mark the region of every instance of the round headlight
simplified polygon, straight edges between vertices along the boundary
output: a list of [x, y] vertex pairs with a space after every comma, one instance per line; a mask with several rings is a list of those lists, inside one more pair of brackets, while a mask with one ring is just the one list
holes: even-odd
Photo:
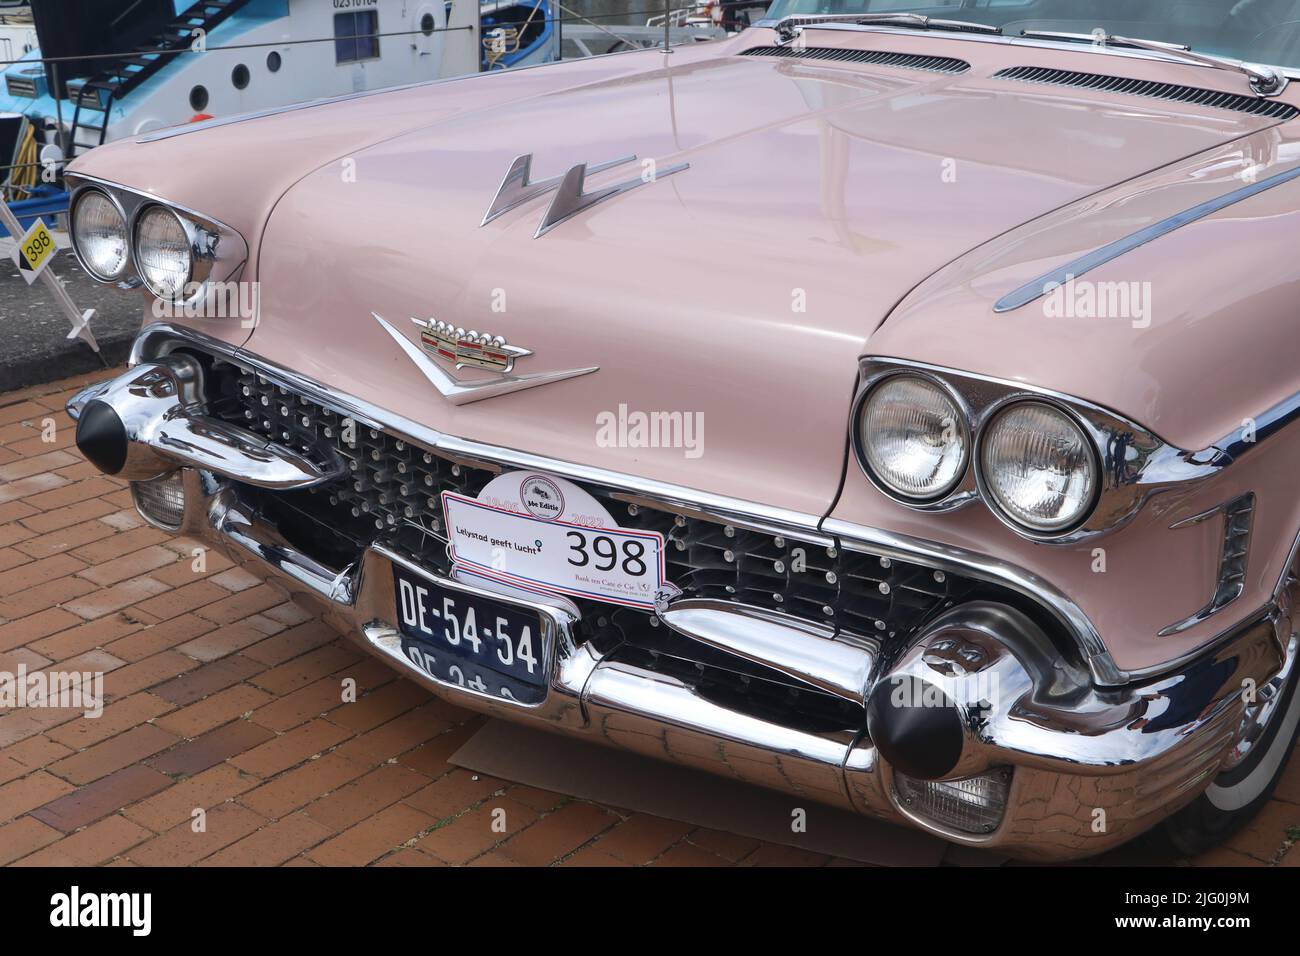
[[860, 417], [860, 438], [863, 457], [872, 477], [899, 497], [916, 502], [932, 501], [950, 492], [960, 481], [965, 471], [968, 455], [968, 439], [963, 416], [953, 400], [936, 384], [919, 376], [897, 375], [886, 379], [874, 387], [865, 400]]
[[72, 216], [72, 235], [83, 266], [97, 279], [104, 281], [116, 281], [125, 271], [129, 256], [128, 229], [123, 217], [108, 196], [98, 190], [89, 190], [78, 198]]
[[190, 240], [185, 228], [176, 214], [166, 207], [155, 205], [148, 208], [138, 219], [135, 232], [135, 253], [137, 268], [143, 281], [152, 293], [160, 299], [176, 301], [184, 298], [185, 289], [192, 275], [193, 263]]
[[1038, 402], [1021, 402], [1003, 409], [986, 427], [980, 441], [980, 473], [992, 503], [1014, 522], [1036, 532], [1051, 533], [1067, 529], [1083, 521], [1092, 506], [1098, 484], [1098, 468], [1090, 440], [1068, 414], [1053, 406]]

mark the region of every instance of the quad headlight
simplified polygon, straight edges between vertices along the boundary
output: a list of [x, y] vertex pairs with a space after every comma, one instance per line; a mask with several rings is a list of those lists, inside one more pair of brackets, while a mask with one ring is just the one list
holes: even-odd
[[1066, 412], [1046, 402], [1020, 401], [1001, 409], [984, 427], [980, 441], [978, 469], [987, 500], [1009, 520], [1032, 533], [1049, 534], [1062, 533], [1085, 520], [1094, 503], [1100, 478], [1092, 441]]
[[969, 455], [969, 438], [964, 416], [948, 393], [933, 381], [917, 375], [902, 374], [886, 378], [871, 389], [862, 405], [859, 421], [859, 446], [866, 471], [889, 493], [913, 503], [935, 501], [945, 496], [959, 484], [965, 472]]
[[183, 300], [194, 271], [194, 262], [192, 244], [188, 230], [177, 214], [165, 206], [151, 205], [141, 213], [136, 222], [134, 239], [136, 264], [142, 281], [156, 297], [169, 301]]
[[163, 302], [186, 307], [207, 303], [204, 297], [211, 281], [229, 282], [236, 279], [247, 260], [248, 245], [235, 229], [213, 218], [176, 205], [145, 192], [69, 172], [67, 178], [72, 194], [69, 228], [77, 258], [83, 269], [96, 281], [119, 283], [124, 288], [142, 286]]
[[72, 238], [83, 265], [96, 279], [106, 282], [116, 281], [124, 276], [129, 261], [129, 231], [125, 220], [118, 208], [106, 194], [96, 189], [85, 191], [78, 199], [71, 214]]

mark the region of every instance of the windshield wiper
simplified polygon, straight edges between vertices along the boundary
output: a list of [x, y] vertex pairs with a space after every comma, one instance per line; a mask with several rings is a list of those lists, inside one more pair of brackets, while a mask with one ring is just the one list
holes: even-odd
[[1242, 73], [1248, 77], [1252, 90], [1259, 96], [1276, 96], [1287, 86], [1287, 78], [1276, 70], [1266, 65], [1193, 52], [1189, 45], [1125, 37], [1101, 33], [1086, 34], [1023, 30], [1020, 35], [1025, 38], [1055, 40], [1070, 42], [1085, 42], [1099, 46], [1109, 46], [1131, 48], [1163, 53], [1205, 66]]
[[926, 29], [1001, 35], [1002, 31], [1000, 27], [979, 23], [935, 18], [913, 13], [869, 13], [865, 14], [799, 15], [786, 16], [773, 26], [778, 36], [778, 44], [788, 43], [797, 35], [801, 27], [826, 23], [839, 23], [863, 25], [874, 24], [908, 26]]

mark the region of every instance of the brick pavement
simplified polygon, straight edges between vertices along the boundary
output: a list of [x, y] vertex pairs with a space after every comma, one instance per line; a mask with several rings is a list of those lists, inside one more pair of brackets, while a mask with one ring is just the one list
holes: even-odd
[[[229, 865], [842, 865], [846, 862], [468, 773], [446, 760], [480, 725], [482, 718], [439, 701], [358, 651], [263, 582], [210, 551], [202, 568], [194, 567], [193, 543], [152, 529], [136, 515], [124, 484], [102, 477], [71, 448], [74, 431], [62, 408], [67, 396], [99, 374], [0, 395], [0, 671], [103, 671], [107, 704], [96, 720], [68, 710], [19, 709], [0, 714], [0, 864]], [[1287, 834], [1300, 836], [1300, 759], [1254, 825], [1194, 864], [1300, 865]], [[1103, 859], [1126, 863], [1166, 862], [1141, 849], [1123, 849]], [[355, 681], [356, 702], [342, 702], [342, 686]]]

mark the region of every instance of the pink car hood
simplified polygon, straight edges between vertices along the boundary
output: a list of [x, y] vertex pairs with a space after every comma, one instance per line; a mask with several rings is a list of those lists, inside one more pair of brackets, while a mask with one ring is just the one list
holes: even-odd
[[[906, 295], [947, 263], [1013, 228], [1133, 177], [1267, 127], [1268, 119], [1153, 100], [1053, 91], [987, 78], [992, 67], [1033, 61], [1043, 53], [918, 37], [852, 34], [834, 43], [961, 56], [1000, 59], [964, 75], [734, 54], [770, 42], [770, 33], [753, 31], [736, 40], [677, 53], [667, 74], [657, 53], [618, 57], [619, 69], [566, 86], [556, 80], [567, 66], [462, 84], [467, 91], [511, 83], [514, 97], [490, 110], [449, 111], [431, 125], [359, 150], [300, 179], [276, 205], [260, 241], [261, 315], [247, 349], [449, 434], [819, 515], [831, 505], [841, 479], [858, 357], [871, 351], [867, 339]], [[376, 312], [418, 344], [412, 316], [493, 333], [535, 353], [519, 361], [518, 374], [598, 365], [596, 373], [459, 407], [442, 398], [371, 314]], [[592, 207], [538, 239], [533, 236], [550, 197], [531, 202], [479, 227], [510, 161], [531, 152], [535, 180], [630, 154], [689, 168]], [[600, 417], [660, 412], [698, 413], [697, 449], [611, 446], [599, 429]], [[593, 176], [588, 190], [642, 174], [638, 162]], [[1146, 63], [1142, 70], [1205, 81], [1205, 71]], [[1096, 69], [1096, 57], [1056, 52], [1054, 62], [1077, 58]]]

